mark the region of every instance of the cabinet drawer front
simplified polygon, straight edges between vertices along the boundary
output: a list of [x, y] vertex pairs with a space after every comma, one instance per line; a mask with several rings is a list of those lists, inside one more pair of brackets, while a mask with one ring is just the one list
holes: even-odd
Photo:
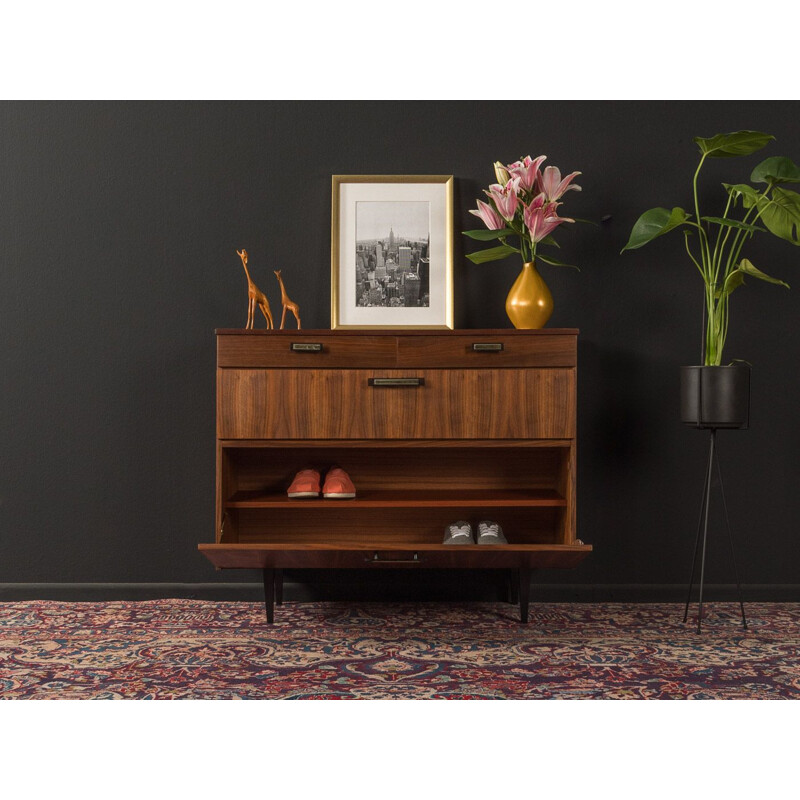
[[388, 568], [513, 568], [526, 567], [563, 568], [574, 567], [592, 551], [591, 546], [554, 546], [550, 548], [538, 548], [534, 546], [508, 547], [462, 547], [416, 548], [412, 545], [399, 552], [382, 550], [378, 539], [374, 548], [350, 549], [346, 547], [338, 548], [311, 547], [297, 549], [288, 544], [282, 547], [251, 545], [199, 545], [199, 550], [218, 568], [359, 568], [375, 569]]
[[[575, 376], [572, 368], [546, 369], [414, 370], [300, 370], [218, 369], [218, 437], [224, 439], [487, 439], [566, 438], [574, 437], [575, 402]], [[385, 379], [403, 379], [394, 386]]]
[[477, 330], [473, 336], [408, 336], [398, 337], [398, 367], [435, 367], [472, 368], [525, 367], [574, 367], [577, 362], [577, 337], [573, 335], [546, 335], [530, 336], [484, 333]]
[[338, 367], [396, 367], [397, 344], [395, 336], [366, 336], [350, 337], [298, 333], [294, 334], [235, 335], [218, 336], [217, 362], [219, 367], [260, 368], [279, 367], [320, 369]]

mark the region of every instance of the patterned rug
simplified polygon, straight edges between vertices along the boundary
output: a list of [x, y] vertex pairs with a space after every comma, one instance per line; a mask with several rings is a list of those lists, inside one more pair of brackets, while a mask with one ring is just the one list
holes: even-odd
[[749, 631], [742, 630], [734, 604], [711, 604], [701, 637], [691, 625], [681, 625], [682, 607], [674, 604], [533, 604], [529, 625], [519, 624], [515, 606], [499, 603], [426, 604], [288, 603], [276, 609], [276, 625], [266, 626], [261, 604], [178, 600], [138, 602], [70, 603], [41, 601], [0, 603], [0, 698], [81, 699], [365, 699], [420, 698], [491, 699], [608, 698], [615, 699], [738, 698], [800, 698], [800, 604], [748, 604]]

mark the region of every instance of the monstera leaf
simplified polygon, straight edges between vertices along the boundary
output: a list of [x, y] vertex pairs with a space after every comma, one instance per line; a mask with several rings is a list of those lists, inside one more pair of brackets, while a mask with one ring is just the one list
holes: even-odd
[[789, 288], [788, 284], [781, 280], [773, 278], [755, 267], [749, 260], [743, 258], [737, 268], [730, 272], [726, 279], [721, 291], [716, 294], [729, 295], [737, 288], [744, 283], [744, 276], [750, 276], [755, 277], [763, 281]]
[[760, 193], [748, 184], [736, 184], [734, 185], [723, 183], [723, 187], [730, 193], [734, 200], [734, 204], [741, 197], [746, 208], [750, 208], [755, 205]]
[[784, 157], [772, 157], [765, 160], [755, 167], [750, 177], [751, 181], [757, 183], [766, 183], [770, 182], [774, 184], [791, 183], [800, 183], [800, 168], [791, 159]]
[[761, 149], [776, 137], [757, 131], [742, 130], [737, 132], [716, 135], [709, 138], [695, 137], [694, 141], [698, 146], [701, 152], [707, 157], [721, 158], [746, 156]]
[[746, 209], [757, 205], [760, 215], [760, 219], [771, 233], [796, 245], [800, 245], [800, 194], [776, 185], [771, 191], [771, 196], [765, 197], [747, 184], [738, 184], [734, 185], [722, 184], [736, 201], [740, 196]]
[[800, 245], [800, 194], [780, 187], [774, 187], [771, 198], [763, 198], [757, 202], [761, 213], [760, 219], [773, 234], [795, 245]]
[[702, 220], [711, 223], [734, 228], [751, 232], [763, 231], [765, 229], [759, 226], [748, 224], [735, 220], [724, 218], [709, 216], [702, 216]]
[[659, 236], [664, 234], [687, 222], [691, 217], [681, 208], [675, 207], [670, 211], [664, 208], [654, 208], [642, 214], [634, 225], [628, 242], [621, 252], [638, 248], [643, 246]]

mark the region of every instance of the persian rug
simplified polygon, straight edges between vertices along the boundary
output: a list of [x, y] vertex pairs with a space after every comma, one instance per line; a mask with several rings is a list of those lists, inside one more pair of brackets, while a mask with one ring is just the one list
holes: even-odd
[[276, 624], [267, 626], [261, 604], [183, 600], [139, 602], [71, 603], [42, 601], [0, 603], [0, 697], [7, 699], [395, 699], [568, 699], [591, 698], [626, 699], [771, 699], [800, 697], [800, 604], [751, 603], [747, 607], [750, 629], [742, 630], [735, 604], [710, 604], [701, 636], [691, 624], [681, 624], [683, 606], [675, 604], [533, 604], [528, 625], [518, 623], [516, 606], [500, 603], [287, 603], [276, 609]]

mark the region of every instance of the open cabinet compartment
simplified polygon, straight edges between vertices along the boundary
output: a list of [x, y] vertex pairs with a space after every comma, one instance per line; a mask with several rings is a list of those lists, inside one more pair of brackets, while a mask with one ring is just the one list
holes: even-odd
[[[241, 441], [220, 446], [219, 523], [217, 541], [222, 543], [338, 546], [367, 549], [384, 546], [441, 546], [446, 524], [463, 519], [474, 523], [486, 519], [499, 522], [510, 545], [566, 545], [574, 542], [570, 459], [574, 456], [569, 444], [540, 445], [488, 442], [450, 442], [448, 447], [423, 447], [413, 442], [339, 442], [331, 443], [272, 443], [268, 446], [242, 446]], [[357, 497], [349, 500], [288, 498], [286, 492], [297, 471], [312, 466], [320, 471], [323, 482], [327, 468], [341, 465], [355, 482]]]

